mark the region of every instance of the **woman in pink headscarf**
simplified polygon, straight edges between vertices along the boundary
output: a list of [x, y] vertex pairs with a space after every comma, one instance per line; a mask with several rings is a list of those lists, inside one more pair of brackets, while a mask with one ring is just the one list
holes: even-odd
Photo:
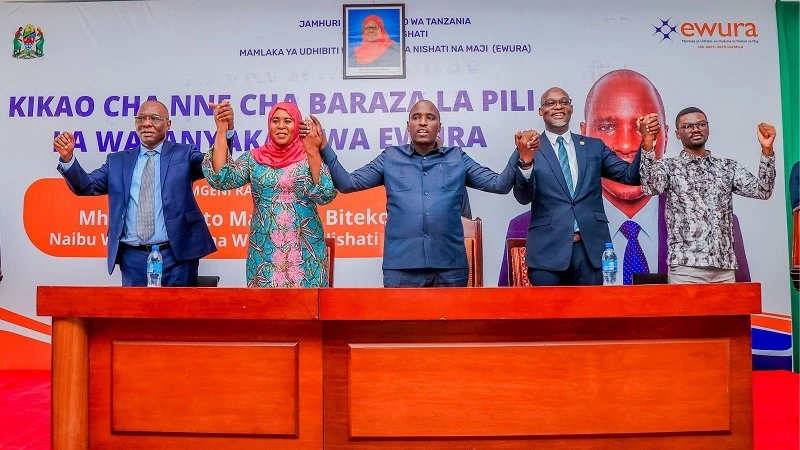
[[251, 222], [246, 268], [248, 287], [320, 287], [328, 285], [328, 269], [324, 233], [317, 206], [330, 203], [336, 195], [328, 168], [322, 162], [318, 144], [299, 138], [299, 124], [303, 120], [299, 110], [295, 104], [287, 102], [277, 103], [268, 114], [268, 136], [265, 145], [244, 153], [234, 161], [230, 155], [225, 135], [233, 122], [233, 111], [228, 101], [214, 106], [217, 131], [214, 146], [207, 152], [203, 164], [203, 172], [210, 185], [219, 190], [235, 189], [250, 183], [254, 206]]
[[391, 39], [386, 31], [383, 21], [378, 15], [370, 15], [365, 17], [362, 23], [362, 42], [359, 46], [355, 48], [349, 59], [349, 65], [352, 67], [356, 66], [389, 67], [401, 65], [401, 50], [399, 44]]

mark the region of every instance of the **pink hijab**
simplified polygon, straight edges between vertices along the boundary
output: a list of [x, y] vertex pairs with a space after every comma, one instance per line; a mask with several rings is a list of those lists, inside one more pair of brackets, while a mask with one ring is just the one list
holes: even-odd
[[374, 42], [369, 42], [362, 39], [362, 44], [354, 49], [354, 53], [359, 64], [368, 64], [372, 62], [384, 53], [394, 41], [389, 37], [382, 20], [378, 15], [368, 15], [362, 22], [362, 34], [363, 36], [364, 27], [367, 22], [371, 20], [377, 23], [381, 32], [380, 38]]
[[288, 102], [281, 102], [274, 105], [269, 113], [267, 123], [271, 122], [277, 110], [281, 109], [287, 112], [291, 117], [295, 124], [295, 128], [289, 144], [282, 147], [277, 145], [273, 140], [269, 130], [267, 140], [263, 146], [251, 150], [251, 154], [257, 162], [277, 169], [282, 168], [306, 158], [305, 148], [302, 141], [299, 137], [299, 125], [302, 119], [301, 113], [295, 104]]

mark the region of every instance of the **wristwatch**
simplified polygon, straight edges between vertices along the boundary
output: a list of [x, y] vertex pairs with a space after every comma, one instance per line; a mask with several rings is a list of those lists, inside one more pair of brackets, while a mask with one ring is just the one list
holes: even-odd
[[517, 165], [520, 169], [527, 170], [532, 168], [533, 166], [533, 161], [529, 162], [530, 163], [525, 163], [523, 160], [519, 159], [517, 163]]

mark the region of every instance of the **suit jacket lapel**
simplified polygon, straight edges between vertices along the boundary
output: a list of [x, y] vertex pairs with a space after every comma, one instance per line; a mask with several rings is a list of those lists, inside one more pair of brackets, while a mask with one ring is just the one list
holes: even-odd
[[125, 205], [127, 205], [128, 199], [130, 196], [131, 184], [135, 166], [141, 148], [137, 146], [135, 148], [124, 151], [122, 172], [123, 182], [123, 192], [125, 196]]
[[160, 158], [160, 181], [162, 188], [162, 198], [164, 194], [164, 189], [167, 172], [169, 165], [170, 160], [174, 153], [175, 147], [174, 143], [165, 140], [162, 146], [162, 150]]
[[587, 162], [587, 151], [585, 147], [586, 146], [581, 144], [584, 143], [583, 136], [577, 134], [571, 133], [572, 141], [574, 147], [577, 160], [578, 173], [577, 182], [575, 189], [575, 197], [577, 198], [579, 192], [583, 185], [583, 183]]
[[540, 140], [541, 146], [539, 152], [546, 159], [552, 170], [556, 179], [567, 197], [571, 198], [562, 169], [555, 150], [553, 148], [546, 134], [542, 131]]

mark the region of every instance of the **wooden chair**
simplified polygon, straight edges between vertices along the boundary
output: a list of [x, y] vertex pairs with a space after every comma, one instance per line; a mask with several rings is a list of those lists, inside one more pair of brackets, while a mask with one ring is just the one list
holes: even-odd
[[334, 272], [335, 254], [336, 242], [335, 238], [325, 238], [325, 242], [327, 253], [327, 260], [329, 272], [329, 278], [328, 287], [333, 287], [334, 281]]
[[483, 278], [483, 258], [482, 235], [482, 222], [480, 218], [470, 219], [462, 216], [462, 224], [464, 231], [464, 243], [467, 255], [469, 273], [467, 287], [481, 287], [484, 285]]
[[527, 266], [525, 262], [526, 250], [526, 238], [509, 238], [506, 243], [507, 249], [508, 286], [531, 286], [527, 272]]

